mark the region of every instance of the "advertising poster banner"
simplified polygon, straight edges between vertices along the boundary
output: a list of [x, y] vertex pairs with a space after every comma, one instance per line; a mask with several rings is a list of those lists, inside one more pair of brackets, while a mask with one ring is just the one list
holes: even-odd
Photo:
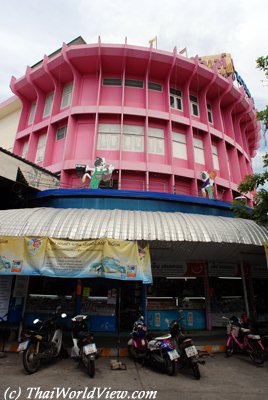
[[266, 257], [267, 265], [267, 269], [268, 267], [268, 242], [265, 242], [264, 245]]
[[41, 275], [55, 277], [78, 278], [106, 278], [124, 280], [138, 280], [144, 283], [152, 283], [151, 263], [149, 250], [149, 246], [140, 249], [137, 242], [110, 239], [84, 240], [80, 241], [42, 237], [35, 238], [31, 237], [0, 237], [0, 274], [13, 275]]

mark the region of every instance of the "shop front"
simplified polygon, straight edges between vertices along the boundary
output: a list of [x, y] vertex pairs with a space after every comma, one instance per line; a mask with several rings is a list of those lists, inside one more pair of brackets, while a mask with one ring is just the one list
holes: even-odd
[[[223, 217], [177, 213], [111, 210], [63, 209], [40, 208], [34, 209], [0, 211], [1, 222], [0, 229], [0, 277], [13, 276], [10, 305], [11, 315], [23, 316], [28, 324], [38, 312], [46, 314], [52, 312], [58, 303], [70, 314], [84, 312], [90, 314], [92, 331], [116, 331], [119, 316], [122, 329], [130, 330], [139, 312], [145, 313], [149, 329], [166, 331], [170, 322], [178, 316], [179, 309], [185, 315], [184, 324], [187, 329], [210, 329], [222, 326], [222, 315], [248, 313], [255, 308], [260, 318], [267, 319], [267, 305], [256, 304], [260, 270], [265, 275], [266, 262], [264, 246], [268, 238], [268, 228], [258, 226], [252, 221]], [[14, 287], [18, 292], [20, 285], [14, 282], [24, 277], [28, 279], [26, 295], [14, 297]], [[120, 301], [120, 310], [118, 315], [118, 301]]]
[[182, 322], [187, 329], [207, 329], [206, 319], [205, 287], [206, 265], [204, 262], [197, 262], [195, 263], [182, 263], [178, 265], [160, 266], [153, 266], [153, 286], [148, 289], [147, 305], [148, 311], [148, 325], [150, 329], [157, 330], [167, 330], [170, 322], [183, 314], [184, 318]]
[[[122, 328], [130, 330], [142, 307], [143, 285], [152, 283], [149, 248], [146, 246], [142, 248], [138, 246], [137, 242], [105, 239], [89, 240], [78, 241], [65, 239], [55, 239], [44, 237], [1, 237], [1, 259], [9, 268], [0, 268], [0, 282], [2, 282], [2, 296], [6, 299], [2, 303], [3, 313], [9, 314], [8, 319], [14, 321], [15, 307], [19, 308], [16, 319], [18, 323], [23, 322], [24, 326], [31, 327], [35, 318], [45, 319], [55, 312], [59, 305], [70, 318], [76, 314], [84, 313], [89, 316], [90, 329], [95, 332], [115, 332], [120, 321]], [[18, 280], [24, 280], [24, 294], [20, 293], [16, 288]]]

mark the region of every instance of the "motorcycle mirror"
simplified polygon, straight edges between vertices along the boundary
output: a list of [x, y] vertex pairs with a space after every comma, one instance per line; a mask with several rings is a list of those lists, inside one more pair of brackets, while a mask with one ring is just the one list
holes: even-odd
[[61, 316], [62, 318], [66, 318], [67, 316], [67, 314], [66, 313], [62, 313]]
[[38, 324], [36, 323], [40, 322], [40, 320], [38, 318], [34, 320], [33, 323], [34, 324]]

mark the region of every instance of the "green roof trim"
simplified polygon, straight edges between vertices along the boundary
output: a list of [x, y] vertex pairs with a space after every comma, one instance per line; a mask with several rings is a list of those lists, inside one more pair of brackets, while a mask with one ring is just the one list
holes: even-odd
[[[77, 45], [82, 45], [87, 44], [85, 40], [81, 37], [83, 36], [79, 36], [66, 44], [68, 45], [66, 46]], [[52, 53], [48, 55], [48, 58], [50, 58], [57, 54], [58, 53], [62, 50], [62, 47], [56, 50]], [[39, 65], [44, 61], [42, 59], [35, 64], [31, 66], [32, 69]]]

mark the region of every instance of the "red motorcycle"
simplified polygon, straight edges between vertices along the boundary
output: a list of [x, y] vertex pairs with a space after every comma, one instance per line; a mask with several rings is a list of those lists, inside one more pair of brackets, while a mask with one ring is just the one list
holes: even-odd
[[136, 322], [135, 320], [133, 327], [130, 340], [128, 342], [128, 352], [131, 357], [135, 359], [143, 359], [147, 356], [148, 350], [148, 340], [146, 336], [147, 332], [147, 327], [144, 321], [144, 317], [140, 316]]

